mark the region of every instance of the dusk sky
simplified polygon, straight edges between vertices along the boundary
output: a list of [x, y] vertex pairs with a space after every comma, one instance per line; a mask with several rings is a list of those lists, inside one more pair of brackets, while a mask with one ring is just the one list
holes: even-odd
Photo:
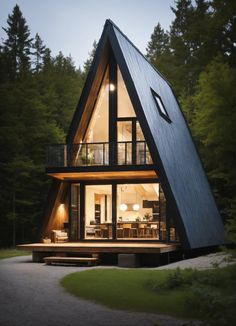
[[[174, 16], [169, 6], [174, 6], [174, 0], [40, 0], [0, 0], [0, 23], [1, 27], [6, 27], [8, 14], [12, 12], [13, 7], [18, 4], [30, 28], [33, 37], [38, 32], [46, 45], [52, 50], [52, 54], [55, 55], [61, 50], [65, 56], [71, 54], [77, 67], [82, 66], [92, 48], [93, 40], [98, 41], [101, 34], [106, 19], [111, 19], [132, 41], [144, 54], [146, 47], [155, 26], [159, 22], [164, 29], [168, 29]], [[6, 33], [1, 29], [0, 34], [1, 40], [6, 38]]]

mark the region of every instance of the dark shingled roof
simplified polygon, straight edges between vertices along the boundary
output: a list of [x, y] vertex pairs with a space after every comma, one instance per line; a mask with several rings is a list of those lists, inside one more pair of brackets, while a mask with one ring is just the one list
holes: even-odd
[[[113, 22], [107, 19], [88, 79], [93, 78], [98, 63], [104, 53], [103, 49], [109, 44], [122, 73], [126, 86], [147, 141], [167, 198], [171, 206], [170, 210], [176, 221], [185, 248], [198, 248], [218, 245], [225, 242], [223, 225], [205, 173], [185, 119], [171, 87], [164, 77], [157, 71], [119, 29]], [[84, 91], [73, 119], [67, 141], [72, 141], [82, 115], [85, 93]], [[168, 115], [169, 119], [165, 119], [160, 113], [153, 95], [153, 91], [160, 97]], [[87, 82], [84, 89], [89, 88], [89, 82]]]

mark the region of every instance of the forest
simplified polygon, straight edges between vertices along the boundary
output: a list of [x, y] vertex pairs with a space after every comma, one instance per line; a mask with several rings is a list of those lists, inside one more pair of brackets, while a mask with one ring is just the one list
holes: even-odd
[[[86, 62], [82, 68], [76, 68], [71, 56], [66, 57], [60, 52], [54, 57], [39, 35], [32, 36], [28, 24], [17, 4], [10, 13], [4, 27], [5, 37], [0, 44], [0, 174], [1, 181], [0, 196], [0, 247], [15, 247], [16, 243], [31, 242], [35, 240], [41, 224], [50, 181], [45, 172], [45, 146], [50, 143], [63, 143], [91, 63], [97, 43], [95, 42]], [[184, 112], [205, 168], [230, 240], [236, 243], [236, 166], [235, 157], [236, 139], [235, 135], [236, 113], [236, 0], [176, 0], [173, 8], [174, 18], [168, 30], [164, 30], [158, 21], [150, 38], [147, 42], [146, 57], [166, 78], [172, 86]]]

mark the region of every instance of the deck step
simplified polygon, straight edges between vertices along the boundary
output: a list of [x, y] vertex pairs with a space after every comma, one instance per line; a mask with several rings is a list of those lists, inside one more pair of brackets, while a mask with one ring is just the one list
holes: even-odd
[[88, 266], [92, 266], [97, 264], [99, 260], [97, 257], [60, 257], [53, 256], [51, 257], [46, 257], [44, 258], [44, 262], [48, 265], [50, 265], [54, 263], [59, 264], [65, 264], [63, 263], [70, 264], [87, 264]]

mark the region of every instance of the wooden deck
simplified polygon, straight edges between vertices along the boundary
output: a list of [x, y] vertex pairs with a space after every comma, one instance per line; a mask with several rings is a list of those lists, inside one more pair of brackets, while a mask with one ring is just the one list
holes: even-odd
[[40, 243], [36, 243], [20, 245], [17, 246], [18, 249], [26, 250], [34, 252], [45, 252], [55, 253], [53, 252], [62, 253], [130, 253], [134, 254], [138, 253], [155, 254], [159, 254], [171, 252], [178, 250], [181, 246], [178, 244], [157, 243], [153, 243], [123, 242], [108, 242], [104, 243], [92, 242], [67, 242], [65, 243], [52, 243], [48, 244]]

